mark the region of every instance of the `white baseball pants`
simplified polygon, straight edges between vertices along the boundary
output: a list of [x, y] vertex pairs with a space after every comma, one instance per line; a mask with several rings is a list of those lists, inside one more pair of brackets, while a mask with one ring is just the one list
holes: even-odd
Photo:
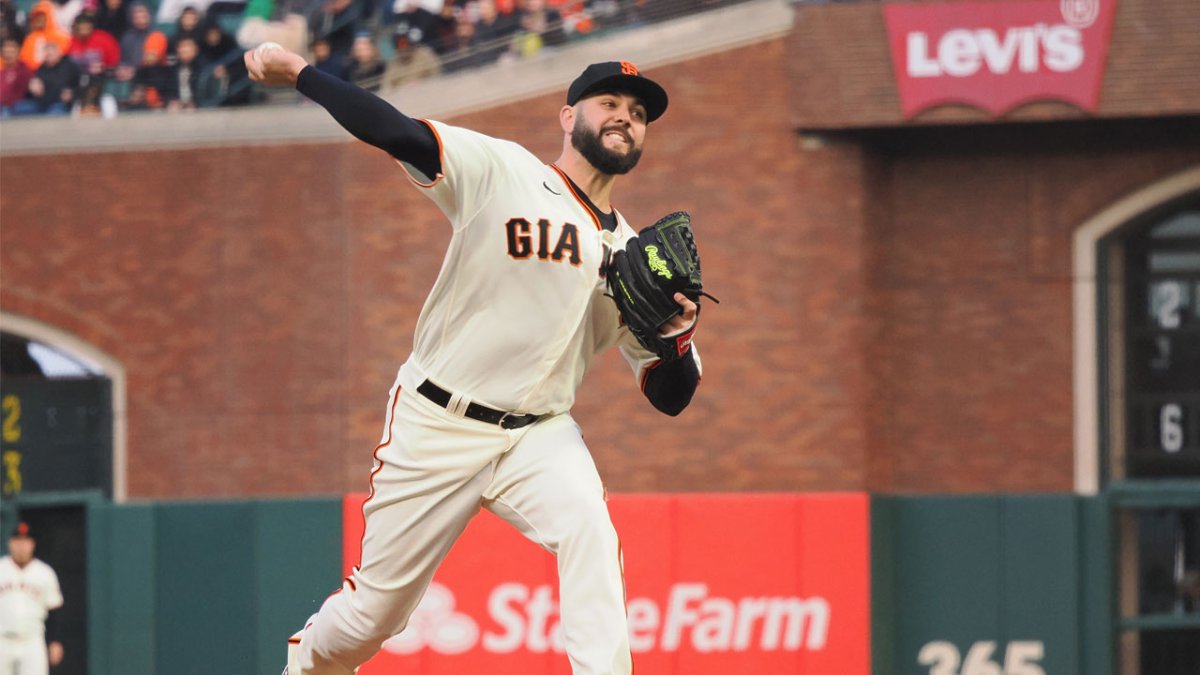
[[49, 671], [47, 644], [43, 634], [39, 633], [30, 637], [18, 639], [12, 639], [5, 637], [0, 637], [0, 675], [47, 675]]
[[603, 485], [577, 425], [568, 414], [557, 415], [516, 431], [453, 415], [417, 393], [414, 386], [394, 387], [384, 439], [377, 451], [370, 496], [364, 506], [365, 524], [361, 564], [339, 592], [329, 597], [304, 631], [289, 665], [289, 675], [348, 675], [378, 651], [383, 642], [403, 629], [442, 560], [481, 505], [510, 523], [528, 538], [557, 556], [560, 590], [560, 618], [568, 657], [575, 675], [629, 675], [632, 671], [619, 544], [604, 499]]

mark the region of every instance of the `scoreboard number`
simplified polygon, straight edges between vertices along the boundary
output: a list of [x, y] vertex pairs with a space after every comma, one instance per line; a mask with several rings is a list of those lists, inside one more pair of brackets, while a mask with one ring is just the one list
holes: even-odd
[[1160, 442], [1161, 448], [1168, 453], [1177, 453], [1184, 447], [1184, 431], [1183, 426], [1184, 416], [1182, 406], [1176, 403], [1167, 403], [1161, 407], [1159, 412]]
[[7, 443], [15, 443], [21, 441], [21, 429], [20, 425], [21, 411], [21, 403], [20, 398], [14, 395], [5, 395], [2, 400], [3, 421], [2, 424], [2, 438]]
[[1183, 311], [1188, 306], [1187, 287], [1184, 283], [1173, 280], [1165, 280], [1150, 284], [1150, 312], [1159, 328], [1166, 329], [1174, 329], [1181, 327]]
[[964, 660], [959, 650], [953, 643], [946, 641], [931, 641], [920, 649], [917, 659], [919, 665], [929, 667], [929, 675], [1047, 675], [1039, 662], [1044, 658], [1044, 641], [1012, 641], [1007, 643], [1002, 664], [992, 659], [998, 642], [990, 641], [976, 641], [968, 649]]

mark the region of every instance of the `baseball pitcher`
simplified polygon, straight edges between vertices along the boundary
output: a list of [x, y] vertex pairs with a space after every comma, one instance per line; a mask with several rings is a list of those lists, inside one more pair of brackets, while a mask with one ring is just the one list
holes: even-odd
[[289, 643], [288, 675], [349, 675], [403, 628], [448, 550], [481, 507], [490, 510], [558, 558], [561, 628], [574, 674], [627, 675], [632, 672], [620, 551], [596, 467], [570, 411], [577, 388], [597, 353], [617, 346], [632, 369], [637, 384], [655, 408], [674, 416], [688, 406], [702, 373], [694, 336], [703, 288], [690, 218], [680, 211], [638, 232], [611, 205], [616, 178], [637, 166], [650, 124], [663, 114], [669, 101], [665, 90], [628, 62], [593, 63], [571, 84], [557, 116], [562, 154], [549, 165], [519, 145], [445, 123], [409, 118], [378, 97], [310, 67], [302, 57], [269, 42], [244, 55], [252, 80], [268, 85], [289, 85], [325, 108], [352, 135], [394, 157], [409, 181], [443, 211], [453, 234], [440, 272], [418, 318], [412, 354], [400, 368], [390, 396], [382, 438], [374, 454], [360, 564]]

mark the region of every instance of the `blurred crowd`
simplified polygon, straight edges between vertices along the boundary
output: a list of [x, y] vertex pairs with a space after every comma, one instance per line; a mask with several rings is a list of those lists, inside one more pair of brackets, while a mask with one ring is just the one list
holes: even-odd
[[249, 81], [242, 58], [243, 51], [270, 39], [307, 56], [316, 68], [374, 91], [398, 87], [412, 81], [501, 61], [530, 58], [547, 49], [604, 32], [664, 18], [730, 0], [158, 0], [153, 4], [138, 0], [39, 0], [27, 6], [19, 0], [0, 0], [0, 117], [35, 115], [115, 116], [122, 111], [160, 110], [169, 112], [209, 107], [246, 105], [262, 99], [266, 94]]
[[155, 22], [149, 5], [136, 0], [69, 0], [61, 4], [47, 0], [38, 0], [23, 17], [11, 0], [0, 0], [0, 116], [47, 115], [113, 116], [120, 110], [175, 110], [249, 102], [251, 90], [241, 58], [242, 48], [216, 18], [206, 18], [198, 8], [190, 7], [180, 12], [171, 28], [163, 31]]

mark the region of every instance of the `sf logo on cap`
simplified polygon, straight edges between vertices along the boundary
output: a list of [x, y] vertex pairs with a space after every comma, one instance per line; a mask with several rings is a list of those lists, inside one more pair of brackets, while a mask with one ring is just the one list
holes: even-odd
[[620, 61], [621, 71], [623, 75], [639, 75], [639, 71], [637, 67], [633, 64], [627, 61]]

